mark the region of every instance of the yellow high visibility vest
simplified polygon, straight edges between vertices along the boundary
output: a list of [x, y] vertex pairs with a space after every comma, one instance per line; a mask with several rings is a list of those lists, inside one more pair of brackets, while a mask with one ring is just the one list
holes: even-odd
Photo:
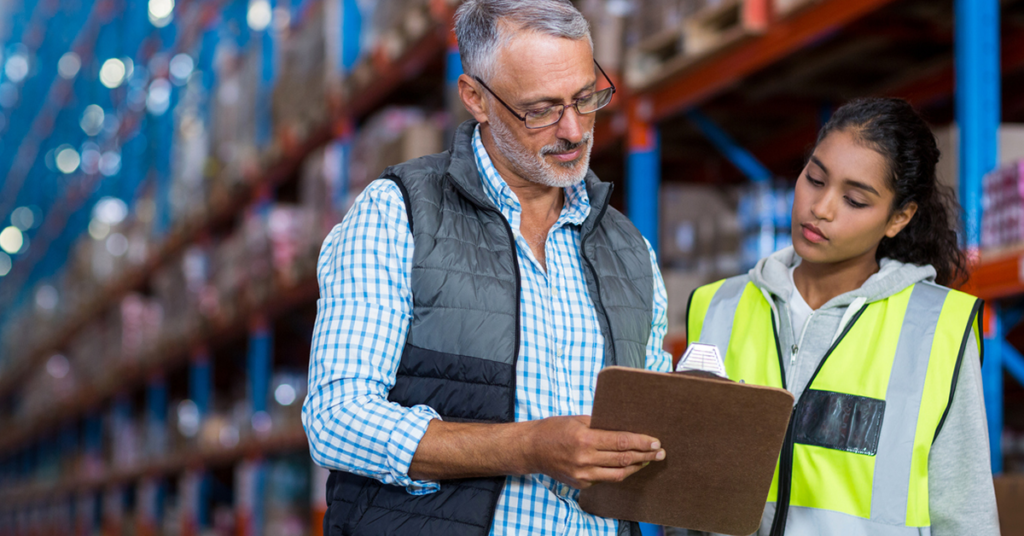
[[[827, 534], [893, 536], [929, 534], [928, 463], [930, 449], [948, 410], [969, 335], [973, 329], [980, 347], [982, 338], [979, 332], [982, 302], [974, 296], [923, 281], [885, 299], [863, 305], [825, 355], [797, 403], [767, 500], [777, 509], [772, 535], [805, 536]], [[744, 275], [700, 287], [692, 294], [688, 314], [688, 341], [715, 344], [722, 353], [728, 375], [735, 381], [786, 388], [775, 310], [763, 293]]]

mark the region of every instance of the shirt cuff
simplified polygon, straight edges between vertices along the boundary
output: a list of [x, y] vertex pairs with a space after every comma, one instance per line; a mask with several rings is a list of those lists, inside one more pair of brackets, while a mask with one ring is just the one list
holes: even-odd
[[387, 464], [395, 485], [402, 486], [412, 495], [423, 495], [433, 493], [439, 490], [440, 486], [437, 481], [423, 480], [413, 480], [409, 477], [408, 473], [412, 460], [422, 438], [426, 431], [430, 421], [434, 419], [442, 420], [440, 415], [433, 409], [425, 405], [416, 405], [405, 412], [403, 417], [393, 428], [387, 448]]

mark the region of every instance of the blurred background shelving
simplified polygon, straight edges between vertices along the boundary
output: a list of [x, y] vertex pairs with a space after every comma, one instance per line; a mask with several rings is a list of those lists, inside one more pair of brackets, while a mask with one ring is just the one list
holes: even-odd
[[[314, 270], [321, 241], [383, 167], [448, 147], [454, 127], [466, 117], [454, 87], [461, 68], [450, 25], [459, 0], [8, 0], [0, 4], [0, 283], [0, 496], [0, 534], [222, 535], [320, 535], [326, 471], [310, 462], [300, 417], [318, 289]], [[965, 287], [988, 300], [985, 381], [993, 457], [1002, 502], [1024, 498], [1024, 414], [1024, 335], [1018, 325], [1024, 314], [1024, 197], [1019, 174], [1024, 140], [1024, 1], [846, 0], [580, 0], [575, 2], [592, 23], [596, 57], [621, 88], [610, 107], [598, 114], [592, 168], [617, 186], [612, 204], [625, 211], [657, 249], [670, 296], [668, 347], [677, 358], [685, 346], [685, 304], [693, 287], [749, 268], [756, 259], [788, 244], [793, 185], [821, 125], [838, 105], [858, 96], [899, 96], [911, 100], [933, 124], [943, 153], [940, 177], [962, 194], [976, 269]], [[991, 92], [963, 83], [969, 74]]]

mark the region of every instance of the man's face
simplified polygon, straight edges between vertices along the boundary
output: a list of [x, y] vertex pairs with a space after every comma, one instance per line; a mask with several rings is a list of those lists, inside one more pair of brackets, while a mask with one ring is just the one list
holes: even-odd
[[[596, 76], [591, 48], [587, 40], [570, 40], [529, 32], [515, 37], [497, 56], [495, 78], [487, 84], [519, 114], [558, 104], [566, 104], [596, 90]], [[561, 120], [556, 124], [538, 129], [528, 129], [490, 94], [488, 110], [488, 121], [496, 147], [510, 169], [525, 180], [552, 187], [566, 187], [580, 182], [587, 173], [596, 114], [579, 115], [573, 107], [567, 107]]]

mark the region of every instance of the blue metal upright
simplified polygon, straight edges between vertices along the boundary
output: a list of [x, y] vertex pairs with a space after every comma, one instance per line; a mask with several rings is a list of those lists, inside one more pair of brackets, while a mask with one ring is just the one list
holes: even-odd
[[[980, 241], [982, 206], [982, 177], [994, 169], [998, 160], [998, 130], [1001, 117], [1000, 70], [1000, 12], [999, 0], [955, 0], [956, 66], [956, 116], [960, 131], [960, 198], [964, 213], [965, 243], [973, 259], [977, 260]], [[1002, 332], [997, 312], [991, 318], [994, 328], [987, 343], [983, 377], [993, 472], [998, 474], [1002, 469], [1001, 439], [1003, 426], [1002, 411]]]
[[633, 118], [629, 124], [627, 136], [627, 158], [626, 191], [627, 214], [642, 235], [649, 241], [655, 252], [659, 251], [659, 205], [661, 176], [660, 171], [660, 140], [657, 126], [650, 122]]
[[[200, 427], [211, 410], [211, 401], [213, 390], [212, 368], [207, 350], [201, 349], [194, 354], [190, 365], [189, 384], [189, 395], [198, 410]], [[206, 500], [209, 488], [209, 479], [207, 473], [200, 469], [196, 469], [192, 475], [195, 479], [195, 504], [191, 505], [197, 530], [201, 530], [209, 525], [210, 517], [209, 506]]]
[[250, 334], [248, 352], [248, 371], [251, 401], [253, 414], [267, 411], [270, 386], [270, 379], [272, 364], [272, 337], [269, 325], [265, 319], [260, 318], [254, 321]]
[[981, 202], [982, 191], [981, 182], [984, 175], [994, 169], [997, 163], [998, 131], [1001, 113], [1000, 34], [999, 0], [955, 0], [956, 61], [956, 116], [960, 131], [960, 186], [961, 202], [964, 211], [967, 247], [976, 251], [980, 244]]
[[213, 388], [212, 381], [212, 369], [208, 352], [204, 349], [200, 349], [193, 356], [190, 368], [189, 381], [189, 396], [198, 409], [200, 425], [210, 410], [210, 406]]
[[146, 406], [147, 410], [146, 419], [146, 457], [159, 457], [166, 454], [168, 438], [167, 427], [168, 403], [168, 393], [165, 379], [161, 375], [150, 380], [146, 390]]

